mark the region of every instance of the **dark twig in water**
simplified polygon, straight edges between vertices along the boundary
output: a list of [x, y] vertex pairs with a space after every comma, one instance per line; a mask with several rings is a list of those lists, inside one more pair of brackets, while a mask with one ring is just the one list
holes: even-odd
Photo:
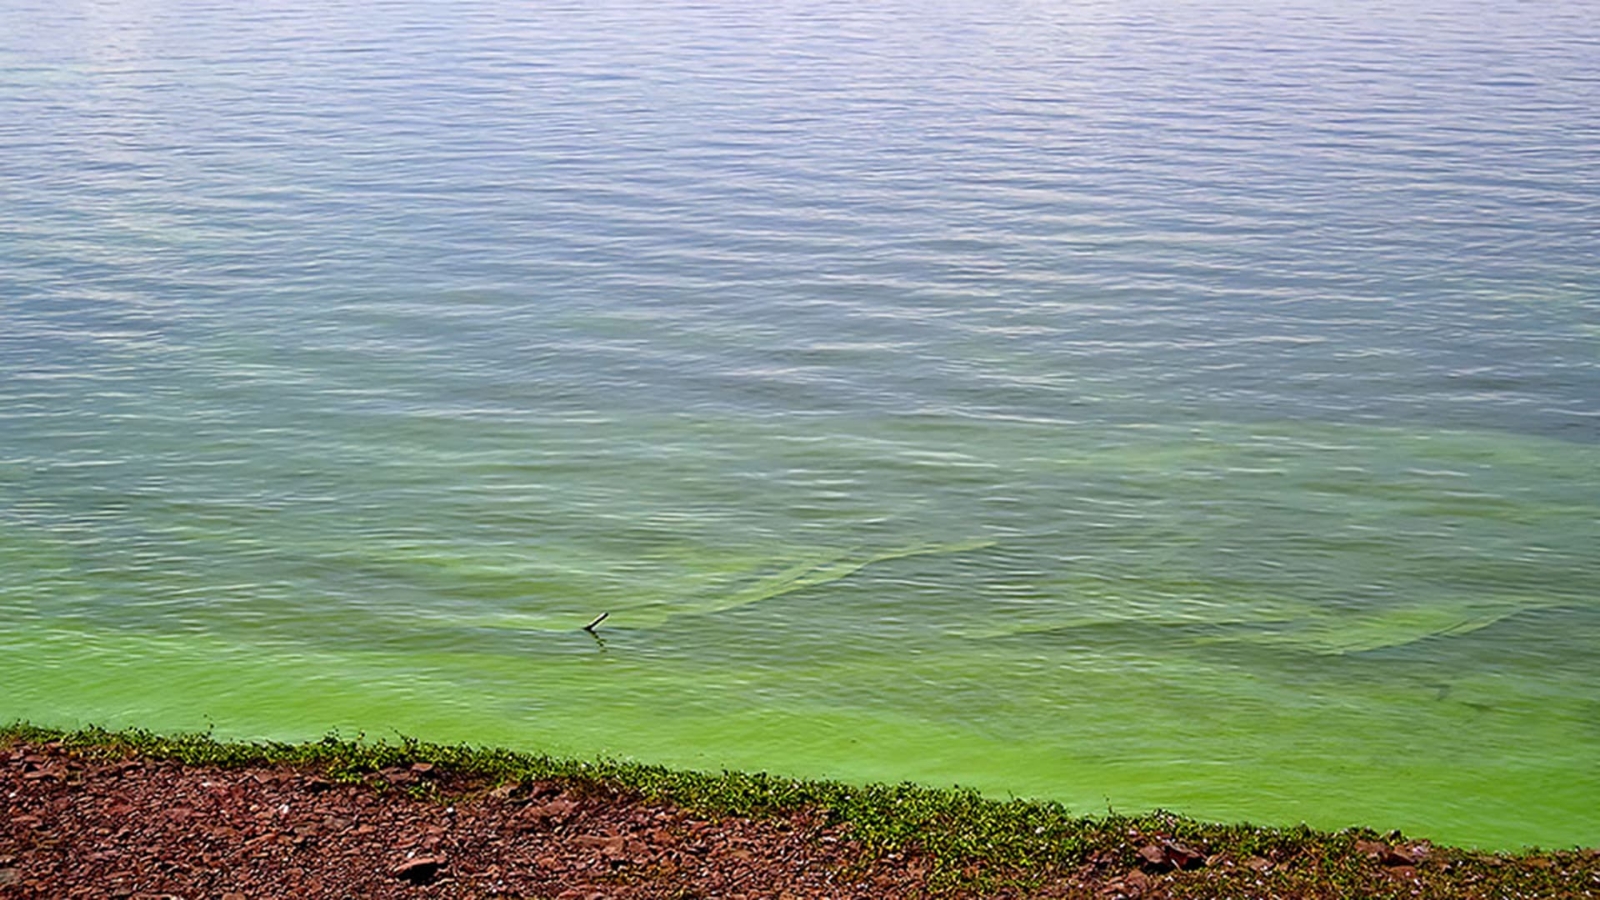
[[597, 626], [609, 616], [609, 612], [603, 612], [588, 624], [582, 627], [587, 632], [594, 634]]

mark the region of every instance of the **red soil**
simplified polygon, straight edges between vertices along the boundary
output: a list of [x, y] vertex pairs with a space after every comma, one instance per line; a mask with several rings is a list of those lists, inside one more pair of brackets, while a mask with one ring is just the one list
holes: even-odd
[[305, 898], [739, 898], [884, 898], [918, 894], [924, 872], [917, 863], [888, 858], [844, 873], [860, 852], [847, 837], [801, 813], [782, 820], [702, 819], [668, 807], [595, 791], [576, 793], [546, 782], [492, 790], [440, 776], [424, 765], [382, 773], [384, 780], [399, 787], [433, 784], [436, 796], [419, 799], [400, 789], [334, 783], [317, 774], [286, 767], [224, 769], [136, 759], [109, 761], [80, 757], [54, 745], [0, 748], [0, 789], [6, 814], [0, 830], [0, 898]]

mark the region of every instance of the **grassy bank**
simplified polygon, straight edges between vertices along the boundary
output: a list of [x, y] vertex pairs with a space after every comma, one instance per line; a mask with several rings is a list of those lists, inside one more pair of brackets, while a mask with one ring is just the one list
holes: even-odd
[[972, 790], [794, 780], [761, 773], [677, 771], [628, 761], [563, 759], [492, 748], [438, 745], [409, 739], [391, 742], [333, 735], [308, 743], [222, 742], [203, 734], [159, 735], [144, 731], [59, 730], [17, 723], [0, 728], [0, 743], [59, 744], [85, 756], [132, 756], [224, 767], [279, 765], [315, 770], [336, 781], [368, 782], [389, 790], [381, 774], [422, 762], [459, 777], [455, 783], [474, 790], [511, 782], [546, 781], [635, 795], [707, 815], [769, 816], [801, 809], [818, 810], [831, 823], [845, 826], [869, 857], [913, 853], [931, 862], [935, 890], [990, 892], [1049, 891], [1051, 884], [1101, 884], [1130, 896], [1600, 897], [1600, 852], [1591, 849], [1493, 854], [1445, 847], [1365, 830], [1322, 832], [1304, 826], [1281, 828], [1202, 823], [1172, 814], [1077, 816], [1055, 803], [984, 798]]

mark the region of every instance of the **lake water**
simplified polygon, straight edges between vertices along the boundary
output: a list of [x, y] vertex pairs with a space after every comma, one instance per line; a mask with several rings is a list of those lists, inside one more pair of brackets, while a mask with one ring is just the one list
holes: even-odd
[[1378, 827], [1485, 847], [1600, 844], [1600, 13], [1595, 2], [989, 2], [654, 0], [264, 3], [0, 0], [0, 719], [198, 731], [243, 738], [315, 738], [331, 730], [854, 780], [908, 780], [1059, 800], [1081, 814], [1165, 807], [1208, 819]]

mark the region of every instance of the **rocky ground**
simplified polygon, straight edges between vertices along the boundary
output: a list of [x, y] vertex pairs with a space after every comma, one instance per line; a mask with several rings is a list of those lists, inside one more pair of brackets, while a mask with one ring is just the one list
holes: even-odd
[[889, 859], [840, 876], [859, 854], [849, 839], [800, 813], [786, 818], [709, 820], [594, 789], [578, 791], [538, 782], [493, 789], [453, 781], [425, 764], [375, 773], [387, 787], [336, 783], [318, 774], [285, 767], [225, 769], [137, 759], [88, 760], [47, 744], [7, 750], [0, 789], [5, 795], [6, 821], [0, 835], [0, 898], [59, 898], [463, 898], [884, 897], [915, 893], [922, 871], [913, 863]]
[[[224, 768], [70, 749], [57, 742], [0, 745], [0, 790], [6, 814], [0, 829], [0, 898], [124, 898], [557, 898], [900, 898], [942, 893], [961, 895], [1113, 898], [1186, 896], [1335, 897], [1352, 895], [1501, 896], [1499, 882], [1483, 879], [1420, 844], [1355, 841], [1353, 866], [1327, 867], [1328, 860], [1210, 854], [1159, 835], [1129, 834], [1125, 853], [1089, 858], [1068, 870], [1033, 873], [1025, 883], [1003, 878], [930, 891], [931, 862], [915, 853], [887, 853], [869, 859], [844, 823], [830, 826], [814, 811], [758, 819], [696, 815], [599, 785], [530, 781], [498, 786], [425, 763], [391, 766], [356, 783], [334, 780], [313, 768], [274, 764]], [[1532, 860], [1545, 896], [1600, 896], [1600, 870], [1591, 854]]]

